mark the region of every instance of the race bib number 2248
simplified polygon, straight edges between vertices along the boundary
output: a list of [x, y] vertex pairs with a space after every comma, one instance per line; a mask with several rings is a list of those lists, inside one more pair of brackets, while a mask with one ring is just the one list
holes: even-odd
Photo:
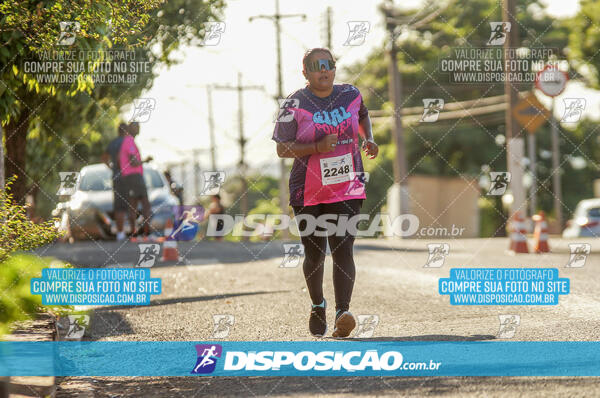
[[323, 185], [327, 185], [350, 181], [350, 174], [354, 171], [353, 168], [352, 157], [350, 153], [340, 156], [321, 159], [320, 160], [322, 183]]

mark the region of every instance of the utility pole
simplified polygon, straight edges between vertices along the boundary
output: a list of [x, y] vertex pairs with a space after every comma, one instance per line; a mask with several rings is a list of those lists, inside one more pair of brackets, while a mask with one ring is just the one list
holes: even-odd
[[[303, 14], [280, 14], [279, 0], [275, 0], [275, 14], [271, 15], [259, 15], [250, 17], [249, 20], [251, 22], [255, 19], [264, 19], [271, 20], [275, 23], [276, 35], [277, 59], [277, 77], [278, 89], [276, 101], [284, 98], [283, 91], [282, 66], [281, 55], [281, 29], [280, 20], [284, 18], [302, 17], [304, 21], [307, 15]], [[288, 180], [286, 163], [283, 157], [280, 161], [279, 199], [281, 213], [287, 215], [288, 213], [288, 195], [289, 197], [287, 181]], [[289, 235], [287, 229], [282, 229], [282, 236], [285, 240]]]
[[[518, 123], [514, 118], [511, 111], [518, 101], [518, 91], [514, 89], [508, 79], [505, 79], [505, 84], [504, 84], [506, 100], [508, 105], [505, 115], [505, 132], [506, 142], [513, 138], [517, 138], [518, 132]], [[504, 46], [505, 54], [507, 54], [511, 47], [515, 47], [518, 40], [517, 27], [513, 18], [515, 11], [515, 0], [504, 0], [503, 15], [503, 22], [507, 22], [511, 23], [511, 30], [506, 35]], [[511, 71], [509, 62], [507, 66], [505, 71], [506, 75], [509, 75]]]
[[553, 182], [554, 200], [554, 204], [555, 214], [558, 225], [561, 231], [563, 227], [562, 206], [562, 194], [560, 170], [560, 166], [559, 161], [560, 157], [559, 140], [559, 126], [554, 114], [555, 108], [555, 97], [552, 97], [551, 114], [551, 135], [552, 157]]
[[537, 189], [536, 184], [537, 180], [536, 159], [536, 138], [535, 134], [528, 133], [527, 138], [528, 155], [529, 159], [529, 167], [532, 178], [531, 184], [529, 192], [529, 197], [530, 215], [532, 216], [536, 214], [537, 202]]
[[197, 149], [192, 149], [193, 167], [194, 189], [194, 198], [195, 198], [194, 202], [197, 200], [200, 195], [200, 173], [199, 156], [200, 150], [196, 148]]
[[[515, 212], [519, 211], [522, 215], [526, 215], [525, 199], [525, 191], [523, 187], [523, 170], [522, 159], [524, 155], [524, 140], [520, 131], [518, 123], [513, 116], [512, 110], [518, 101], [518, 90], [511, 81], [510, 79], [506, 78], [504, 86], [507, 105], [505, 116], [505, 126], [507, 169], [511, 174], [511, 179], [510, 184], [513, 200], [509, 214], [511, 218]], [[518, 25], [515, 20], [516, 11], [515, 0], [503, 0], [503, 22], [510, 22], [510, 32], [505, 32], [506, 37], [504, 45], [505, 61], [511, 49], [519, 47], [518, 38]], [[505, 71], [507, 78], [512, 73], [509, 62], [505, 62], [506, 67]]]
[[397, 56], [398, 48], [396, 44], [396, 29], [398, 25], [398, 20], [394, 18], [394, 13], [393, 8], [381, 7], [385, 19], [390, 41], [388, 53], [389, 58], [388, 73], [390, 77], [389, 91], [389, 95], [394, 105], [393, 114], [394, 125], [392, 131], [396, 148], [395, 158], [393, 163], [394, 179], [394, 183], [388, 194], [390, 216], [393, 217], [409, 213], [409, 200], [407, 174], [407, 163], [404, 139], [404, 134], [401, 117], [402, 109], [402, 87], [401, 78], [397, 64]]
[[394, 121], [394, 136], [396, 147], [396, 152], [394, 166], [394, 182], [401, 185], [407, 185], [406, 176], [407, 165], [405, 153], [404, 134], [401, 118], [402, 106], [402, 100], [401, 77], [397, 65], [397, 53], [398, 49], [395, 42], [396, 37], [395, 32], [395, 25], [388, 24], [390, 36], [389, 61], [389, 72], [391, 79], [389, 87], [390, 97], [394, 104], [394, 109], [393, 113]]
[[242, 84], [242, 74], [238, 71], [238, 82], [236, 86], [231, 86], [215, 85], [214, 89], [235, 90], [238, 94], [238, 124], [239, 134], [240, 156], [239, 167], [242, 183], [241, 210], [244, 215], [248, 214], [248, 200], [246, 173], [247, 169], [245, 161], [245, 148], [246, 140], [244, 137], [243, 104], [243, 91], [254, 89], [262, 90], [263, 86], [250, 86], [252, 85], [244, 86]]
[[[393, 218], [410, 212], [406, 149], [404, 141], [404, 133], [402, 123], [402, 84], [397, 62], [397, 54], [399, 49], [396, 43], [397, 28], [401, 27], [415, 30], [426, 29], [431, 21], [435, 20], [442, 12], [453, 5], [454, 0], [449, 0], [445, 5], [428, 14], [421, 12], [414, 16], [404, 16], [394, 10], [393, 0], [384, 5], [380, 6], [380, 10], [383, 14], [386, 27], [389, 33], [389, 48], [388, 52], [389, 58], [388, 72], [390, 81], [389, 86], [389, 96], [394, 105], [393, 111], [394, 125], [392, 131], [396, 148], [395, 157], [393, 165], [394, 177], [394, 183], [388, 192], [387, 200], [389, 215]], [[393, 232], [398, 236], [402, 236], [401, 227]]]
[[183, 194], [184, 198], [184, 203], [189, 203], [191, 202], [186, 200], [186, 192], [188, 197], [191, 195], [188, 192], [190, 191], [185, 189], [185, 187], [187, 184], [187, 178], [186, 163], [184, 162], [180, 162], [177, 164], [179, 167], [179, 172], [181, 180], [181, 184], [184, 189]]
[[332, 9], [329, 5], [326, 10], [326, 38], [327, 48], [329, 48], [333, 53], [332, 44]]
[[212, 171], [217, 171], [216, 162], [215, 137], [214, 132], [213, 108], [212, 107], [212, 86], [207, 84], [206, 88], [207, 92], [208, 112], [208, 119], [210, 140], [210, 144], [211, 164]]

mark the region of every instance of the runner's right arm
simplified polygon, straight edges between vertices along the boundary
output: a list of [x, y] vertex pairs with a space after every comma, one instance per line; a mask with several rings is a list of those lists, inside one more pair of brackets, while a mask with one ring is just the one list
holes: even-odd
[[304, 143], [296, 142], [296, 137], [298, 126], [297, 121], [295, 117], [290, 120], [277, 120], [272, 138], [277, 144], [277, 153], [280, 158], [299, 158], [314, 154], [330, 152], [334, 150], [337, 143], [337, 134], [327, 135], [319, 141], [310, 143]]
[[143, 162], [139, 161], [135, 155], [131, 154], [129, 156], [129, 161], [130, 165], [134, 167], [139, 166], [143, 164]]
[[337, 134], [329, 134], [319, 141], [312, 143], [298, 143], [293, 141], [289, 142], [277, 142], [277, 153], [280, 158], [296, 158], [314, 154], [317, 153], [325, 153], [333, 151], [337, 142]]

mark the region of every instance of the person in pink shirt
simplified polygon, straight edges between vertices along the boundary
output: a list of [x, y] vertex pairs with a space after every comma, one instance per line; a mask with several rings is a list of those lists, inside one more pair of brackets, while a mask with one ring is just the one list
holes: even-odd
[[129, 202], [129, 220], [132, 230], [133, 237], [141, 232], [137, 229], [135, 224], [138, 202], [141, 200], [143, 220], [141, 228], [145, 237], [149, 235], [150, 204], [148, 198], [145, 182], [143, 176], [143, 163], [151, 161], [153, 157], [148, 157], [142, 162], [139, 151], [134, 139], [139, 133], [139, 123], [133, 122], [128, 125], [128, 133], [124, 138], [120, 149], [119, 160], [123, 182], [127, 189]]
[[361, 148], [370, 160], [378, 156], [378, 147], [373, 138], [370, 119], [359, 90], [351, 84], [334, 84], [335, 74], [335, 61], [329, 49], [315, 48], [306, 52], [302, 63], [304, 75], [308, 83], [306, 87], [296, 91], [283, 101], [272, 138], [277, 144], [277, 153], [280, 158], [294, 158], [289, 180], [290, 203], [297, 218], [305, 217], [298, 224], [305, 253], [303, 269], [312, 306], [309, 321], [309, 330], [315, 337], [322, 337], [327, 333], [326, 306], [323, 289], [324, 264], [327, 240], [331, 249], [333, 264], [333, 281], [336, 309], [333, 337], [347, 337], [357, 324], [355, 318], [349, 311], [355, 276], [355, 266], [353, 256], [354, 235], [347, 230], [342, 236], [331, 234], [324, 236], [318, 231], [303, 234], [307, 223], [305, 215], [315, 218], [325, 215], [350, 218], [360, 213], [362, 202], [366, 198], [365, 177], [361, 154]]

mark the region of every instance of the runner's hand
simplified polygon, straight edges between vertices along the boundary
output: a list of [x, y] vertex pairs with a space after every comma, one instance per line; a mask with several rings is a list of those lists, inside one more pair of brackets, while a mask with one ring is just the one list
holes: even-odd
[[325, 153], [334, 151], [337, 144], [337, 134], [329, 134], [324, 137], [324, 138], [317, 142], [317, 148], [320, 153]]
[[151, 156], [147, 156], [144, 161], [145, 162], [149, 162], [153, 160], [153, 157]]
[[373, 141], [363, 141], [362, 148], [370, 159], [374, 159], [378, 154], [378, 149], [379, 151], [377, 144]]

